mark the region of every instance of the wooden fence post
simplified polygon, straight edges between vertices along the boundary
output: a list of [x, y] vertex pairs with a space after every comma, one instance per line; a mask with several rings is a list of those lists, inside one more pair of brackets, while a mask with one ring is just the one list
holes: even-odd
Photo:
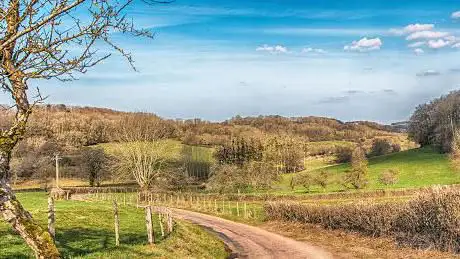
[[239, 209], [239, 203], [237, 200], [236, 204], [237, 216], [239, 217], [240, 216]]
[[247, 205], [245, 201], [244, 204], [244, 218], [247, 218], [248, 214], [247, 216]]
[[173, 230], [173, 225], [172, 212], [168, 210], [167, 213], [167, 227], [168, 233], [171, 233]]
[[145, 216], [147, 232], [148, 239], [148, 243], [152, 245], [155, 242], [154, 237], [154, 233], [152, 221], [152, 211], [151, 206], [146, 206], [145, 209], [146, 214]]
[[48, 231], [54, 241], [55, 239], [55, 213], [54, 198], [51, 196], [49, 196], [48, 199]]
[[214, 199], [214, 207], [216, 214], [218, 212], [218, 208], [217, 201], [218, 200]]
[[160, 227], [162, 237], [164, 237], [165, 236], [163, 222], [163, 217], [161, 209], [158, 213], [158, 215]]
[[115, 245], [118, 246], [120, 245], [119, 238], [119, 220], [118, 209], [118, 205], [116, 200], [113, 200], [114, 219], [115, 235]]

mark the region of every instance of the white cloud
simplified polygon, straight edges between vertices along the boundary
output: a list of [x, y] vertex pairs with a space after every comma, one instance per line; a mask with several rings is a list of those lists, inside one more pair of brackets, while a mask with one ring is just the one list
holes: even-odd
[[407, 34], [409, 34], [420, 31], [427, 31], [431, 30], [436, 26], [433, 24], [421, 24], [418, 23], [414, 24], [410, 24], [408, 25], [402, 29], [390, 29], [390, 33], [396, 35], [401, 36]]
[[379, 50], [383, 44], [383, 42], [379, 39], [381, 38], [373, 38], [369, 39], [365, 37], [357, 41], [353, 41], [351, 45], [348, 45], [344, 46], [344, 50], [349, 51], [353, 51], [364, 52], [368, 51]]
[[420, 41], [419, 42], [415, 42], [408, 45], [409, 48], [416, 48], [426, 45], [426, 42]]
[[444, 39], [439, 39], [437, 40], [432, 40], [428, 41], [428, 44], [427, 44], [429, 48], [436, 49], [444, 48], [445, 47], [451, 45], [451, 42], [443, 40]]
[[411, 24], [405, 27], [404, 30], [407, 33], [411, 33], [415, 32], [420, 31], [432, 30], [434, 28], [434, 24], [421, 24], [415, 23], [417, 24]]
[[451, 18], [455, 19], [459, 19], [460, 17], [460, 11], [455, 11], [457, 12], [454, 12], [451, 14]]
[[269, 52], [273, 54], [275, 54], [288, 53], [288, 49], [282, 45], [270, 46], [266, 44], [262, 45], [264, 46], [260, 46], [256, 48], [256, 51], [264, 51]]
[[457, 43], [453, 45], [452, 44], [452, 48], [460, 48], [460, 42], [458, 43]]
[[429, 39], [436, 39], [445, 37], [449, 36], [449, 33], [447, 32], [428, 31], [427, 31], [417, 31], [407, 36], [406, 40], [410, 40]]
[[450, 35], [452, 36], [448, 36], [444, 38], [444, 39], [450, 43], [451, 44], [452, 44], [458, 41], [457, 37]]
[[414, 52], [416, 55], [420, 55], [424, 54], [424, 50], [420, 48], [416, 48], [415, 50], [414, 48]]
[[308, 48], [303, 48], [302, 51], [302, 53], [314, 53], [323, 54], [328, 53], [323, 49], [316, 48], [306, 47]]
[[286, 47], [280, 45], [276, 45], [278, 46], [275, 46], [275, 52], [278, 53], [287, 53], [288, 51]]
[[439, 76], [441, 73], [435, 70], [426, 70], [421, 72], [420, 72], [416, 74], [419, 77], [424, 77], [435, 76]]

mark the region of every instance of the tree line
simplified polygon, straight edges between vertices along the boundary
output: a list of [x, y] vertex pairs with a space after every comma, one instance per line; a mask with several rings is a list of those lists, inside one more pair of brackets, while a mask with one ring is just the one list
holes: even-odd
[[[244, 118], [237, 116], [229, 120], [221, 122], [211, 122], [198, 119], [182, 120], [173, 120], [165, 119], [150, 113], [138, 112], [123, 112], [102, 108], [68, 106], [64, 105], [44, 105], [36, 107], [29, 121], [27, 133], [28, 137], [42, 137], [53, 140], [70, 147], [80, 147], [104, 143], [124, 141], [127, 135], [132, 139], [176, 139], [181, 141], [185, 144], [208, 146], [222, 145], [237, 137], [260, 139], [268, 136], [288, 135], [300, 138], [305, 142], [332, 141], [345, 141], [358, 142], [362, 139], [371, 139], [376, 137], [395, 136], [399, 134], [390, 127], [370, 122], [343, 122], [333, 119], [317, 117], [303, 117], [289, 118], [278, 116], [268, 116], [248, 117]], [[7, 109], [0, 109], [0, 128], [5, 129], [9, 127], [15, 113]]]
[[411, 116], [408, 131], [409, 137], [414, 141], [422, 146], [426, 146], [430, 145], [435, 147], [442, 152], [451, 152], [455, 133], [460, 125], [460, 91], [454, 91], [450, 93], [434, 99], [430, 102], [419, 105]]

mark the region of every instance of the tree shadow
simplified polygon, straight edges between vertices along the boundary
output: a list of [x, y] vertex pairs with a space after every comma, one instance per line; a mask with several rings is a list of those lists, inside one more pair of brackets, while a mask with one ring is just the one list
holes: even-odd
[[139, 245], [144, 245], [146, 240], [145, 235], [132, 232], [122, 232], [120, 235], [120, 242], [123, 246], [117, 247], [115, 245], [115, 237], [113, 232], [99, 229], [79, 228], [74, 228], [70, 229], [60, 229], [56, 235], [57, 245], [61, 253], [66, 257], [82, 256], [100, 252], [109, 253], [116, 250], [116, 251], [125, 250], [135, 254], [144, 255], [144, 253], [142, 253], [126, 246]]
[[[90, 255], [99, 253], [104, 254], [110, 254], [114, 253], [121, 254], [132, 257], [141, 258], [152, 257], [156, 255], [161, 256], [154, 251], [147, 249], [143, 251], [135, 248], [136, 245], [146, 245], [146, 235], [134, 232], [123, 231], [120, 235], [120, 240], [121, 246], [116, 247], [114, 233], [110, 231], [86, 228], [73, 228], [71, 229], [59, 229], [56, 235], [56, 244], [63, 258], [71, 258]], [[10, 229], [6, 230], [0, 232], [0, 236], [4, 237], [8, 236], [8, 239], [0, 239], [0, 258], [10, 258], [19, 259], [34, 258], [33, 253], [27, 246], [19, 235]], [[2, 248], [9, 248], [2, 252]]]

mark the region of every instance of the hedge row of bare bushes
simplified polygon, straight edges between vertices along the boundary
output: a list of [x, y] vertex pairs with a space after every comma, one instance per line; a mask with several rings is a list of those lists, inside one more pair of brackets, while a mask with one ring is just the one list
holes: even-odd
[[[292, 194], [258, 193], [228, 193], [224, 194], [214, 193], [203, 194], [209, 197], [214, 197], [217, 199], [222, 199], [234, 201], [238, 200], [253, 201], [284, 201], [288, 200], [292, 201], [319, 200], [351, 199], [360, 199], [388, 197], [413, 196], [420, 192], [421, 188], [405, 188], [403, 189], [388, 189], [366, 190], [356, 190], [343, 192], [321, 193], [304, 194], [300, 195]], [[194, 191], [200, 190], [198, 188]]]
[[460, 253], [460, 190], [452, 187], [437, 187], [432, 189], [422, 190], [413, 200], [406, 202], [391, 202], [379, 204], [362, 203], [333, 205], [327, 206], [308, 205], [292, 202], [267, 202], [264, 207], [268, 219], [290, 221], [311, 224], [316, 224], [328, 229], [342, 229], [360, 233], [371, 236], [387, 236], [395, 238], [399, 243], [419, 248], [433, 248], [456, 253]]

